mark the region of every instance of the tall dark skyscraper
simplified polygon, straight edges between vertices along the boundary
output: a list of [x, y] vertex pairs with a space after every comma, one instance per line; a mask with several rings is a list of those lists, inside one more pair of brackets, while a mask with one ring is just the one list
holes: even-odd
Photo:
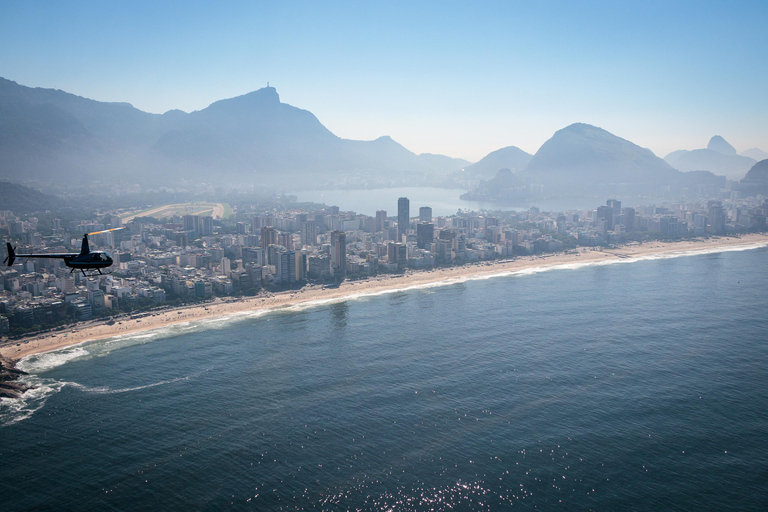
[[615, 199], [610, 199], [606, 201], [606, 206], [610, 206], [613, 210], [613, 217], [614, 219], [620, 215], [621, 211], [621, 201], [619, 201]]
[[622, 209], [622, 213], [624, 216], [624, 224], [627, 231], [634, 231], [635, 209], [628, 207]]
[[330, 248], [331, 266], [331, 270], [334, 277], [338, 281], [343, 280], [346, 276], [346, 232], [336, 230], [331, 233], [331, 244]]
[[421, 222], [417, 224], [417, 247], [421, 249], [425, 249], [428, 244], [432, 244], [434, 240], [434, 224], [427, 222]]
[[398, 199], [398, 241], [402, 240], [402, 236], [407, 233], [410, 218], [409, 213], [409, 199], [406, 197], [402, 197]]

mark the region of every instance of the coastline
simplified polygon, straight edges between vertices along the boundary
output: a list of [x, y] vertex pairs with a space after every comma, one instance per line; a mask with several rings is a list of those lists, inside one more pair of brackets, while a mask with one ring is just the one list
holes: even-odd
[[303, 304], [330, 301], [358, 295], [374, 295], [398, 290], [486, 277], [531, 270], [536, 268], [608, 263], [684, 253], [714, 252], [742, 247], [746, 248], [768, 245], [768, 234], [746, 234], [739, 237], [721, 237], [702, 240], [671, 242], [652, 241], [641, 244], [624, 246], [617, 248], [580, 248], [576, 252], [520, 257], [510, 260], [485, 261], [461, 266], [414, 271], [405, 274], [383, 275], [357, 281], [346, 281], [337, 288], [325, 288], [314, 286], [278, 293], [268, 297], [222, 298], [210, 303], [186, 306], [147, 314], [138, 319], [123, 319], [111, 325], [101, 324], [80, 326], [70, 329], [19, 340], [0, 348], [0, 356], [10, 368], [25, 357], [102, 339], [157, 329], [176, 324], [221, 317], [240, 313], [275, 310]]

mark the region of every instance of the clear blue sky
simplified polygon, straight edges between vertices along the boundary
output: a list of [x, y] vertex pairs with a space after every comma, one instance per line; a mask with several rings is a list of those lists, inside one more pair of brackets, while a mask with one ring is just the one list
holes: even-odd
[[532, 153], [557, 130], [576, 121], [596, 125], [664, 156], [672, 150], [705, 147], [711, 135], [720, 134], [740, 151], [756, 146], [768, 152], [768, 0], [720, 2], [688, 1], [450, 2], [255, 2], [60, 1], [4, 0], [0, 3], [0, 76], [28, 86], [56, 88], [98, 100], [127, 102], [144, 111], [159, 113], [176, 108], [186, 111], [198, 110], [219, 99], [240, 95], [267, 85], [276, 86], [282, 101], [313, 112], [325, 126], [341, 137], [368, 140], [387, 134], [414, 152], [441, 153], [474, 161], [496, 149], [513, 144]]

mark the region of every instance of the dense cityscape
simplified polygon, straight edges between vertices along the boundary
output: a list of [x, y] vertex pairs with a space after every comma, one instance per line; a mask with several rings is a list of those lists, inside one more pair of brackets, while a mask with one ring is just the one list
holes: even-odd
[[91, 220], [63, 222], [55, 217], [49, 233], [42, 234], [37, 217], [21, 217], [9, 211], [0, 211], [0, 234], [17, 245], [17, 253], [56, 253], [79, 250], [83, 234], [114, 228], [124, 229], [90, 236], [91, 249], [111, 251], [115, 262], [109, 274], [73, 272], [57, 259], [22, 258], [13, 266], [0, 269], [0, 336], [17, 336], [74, 322], [139, 313], [163, 307], [234, 296], [266, 294], [309, 286], [337, 286], [341, 281], [480, 262], [650, 240], [703, 237], [765, 230], [768, 202], [761, 196], [742, 199], [727, 199], [622, 208], [621, 200], [611, 199], [594, 209], [559, 212], [540, 211], [536, 206], [524, 211], [471, 212], [459, 210], [455, 215], [434, 217], [428, 205], [411, 205], [407, 197], [398, 198], [396, 215], [381, 209], [372, 217], [332, 206], [310, 211], [291, 209], [261, 211], [253, 207], [230, 212], [210, 210], [204, 214], [171, 215], [160, 219], [134, 211], [103, 212]]

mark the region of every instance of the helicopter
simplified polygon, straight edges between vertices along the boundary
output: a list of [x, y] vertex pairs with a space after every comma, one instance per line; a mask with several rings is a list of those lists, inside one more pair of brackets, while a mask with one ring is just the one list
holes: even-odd
[[103, 251], [90, 251], [89, 247], [88, 236], [124, 229], [124, 227], [119, 227], [110, 229], [89, 233], [83, 235], [80, 253], [60, 253], [38, 254], [16, 254], [14, 249], [9, 242], [7, 246], [8, 255], [4, 261], [9, 267], [12, 266], [16, 258], [46, 258], [50, 259], [57, 258], [63, 259], [66, 266], [71, 268], [70, 272], [81, 271], [85, 277], [95, 275], [95, 273], [86, 274], [86, 270], [91, 271], [96, 270], [98, 274], [103, 275], [101, 269], [110, 267], [113, 263], [112, 257], [107, 253]]

